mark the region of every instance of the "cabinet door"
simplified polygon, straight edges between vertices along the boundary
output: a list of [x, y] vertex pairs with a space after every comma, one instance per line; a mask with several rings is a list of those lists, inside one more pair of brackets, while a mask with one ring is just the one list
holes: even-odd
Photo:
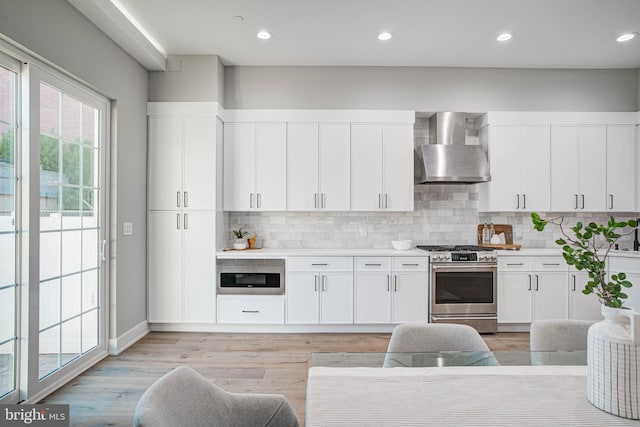
[[579, 128], [579, 139], [580, 143], [579, 158], [579, 187], [581, 196], [580, 205], [580, 210], [604, 212], [606, 208], [606, 188], [606, 131], [604, 126], [583, 126]]
[[617, 126], [609, 125], [607, 128], [607, 167], [606, 165], [607, 177], [606, 181], [607, 189], [606, 209], [610, 211], [615, 211], [630, 212], [635, 211], [636, 201], [636, 188], [635, 169], [636, 161], [635, 126], [631, 125], [623, 125]]
[[286, 289], [287, 323], [292, 324], [312, 324], [319, 323], [319, 300], [320, 278], [318, 273], [310, 272], [296, 272], [287, 274]]
[[382, 209], [382, 163], [382, 124], [351, 124], [351, 211], [376, 211]]
[[521, 185], [520, 188], [521, 197], [519, 201], [521, 209], [528, 211], [550, 211], [551, 174], [550, 167], [550, 126], [526, 126], [521, 128], [520, 139], [520, 169], [519, 173]]
[[392, 319], [393, 323], [399, 323], [413, 321], [426, 321], [428, 318], [428, 303], [427, 298], [428, 276], [424, 273], [394, 273], [392, 279], [392, 285], [393, 289], [392, 298]]
[[513, 211], [521, 208], [521, 203], [518, 198], [520, 192], [520, 145], [519, 141], [520, 135], [520, 128], [515, 126], [504, 127], [492, 126], [489, 130], [490, 142], [489, 151], [489, 155], [491, 175], [491, 180], [488, 184], [489, 188], [489, 210], [494, 211]]
[[602, 320], [599, 300], [594, 294], [586, 295], [581, 293], [589, 279], [587, 273], [583, 271], [577, 272], [574, 271], [569, 274], [569, 318], [577, 320]]
[[566, 272], [534, 272], [533, 305], [533, 320], [558, 319], [568, 319], [567, 273]]
[[[182, 285], [183, 281], [182, 268], [182, 216], [180, 212], [174, 211], [151, 211], [148, 215], [148, 300], [149, 322], [170, 323], [182, 323], [183, 306], [182, 301], [183, 294]], [[213, 262], [213, 258], [209, 261]]]
[[353, 323], [353, 277], [352, 273], [335, 273], [322, 273], [320, 276], [320, 284], [321, 288], [320, 299], [320, 322], [326, 324], [331, 323], [348, 324]]
[[499, 323], [530, 323], [532, 318], [531, 307], [531, 292], [533, 276], [529, 273], [501, 272], [498, 276], [497, 290], [498, 320]]
[[578, 169], [579, 171], [578, 146], [578, 128], [574, 126], [551, 126], [551, 210], [556, 211], [576, 211], [580, 205], [579, 200]]
[[390, 301], [391, 297], [391, 276], [389, 273], [371, 272], [358, 272], [355, 276], [355, 323], [391, 323], [391, 305]]
[[633, 284], [632, 288], [625, 289], [624, 291], [628, 296], [628, 298], [624, 304], [624, 306], [629, 307], [633, 309], [637, 312], [640, 312], [640, 274], [634, 273], [627, 273], [627, 279]]
[[148, 178], [149, 182], [148, 189], [148, 210], [165, 210], [182, 208], [182, 176], [183, 166], [182, 162], [183, 150], [183, 122], [181, 118], [173, 117], [149, 117], [149, 127]]
[[241, 123], [224, 123], [224, 192], [223, 198], [225, 211], [246, 211], [255, 206], [254, 191], [254, 138], [255, 128], [253, 124]]
[[254, 162], [255, 180], [254, 185], [256, 196], [254, 208], [265, 211], [286, 211], [286, 150], [287, 140], [285, 123], [255, 124], [255, 155]]
[[320, 206], [322, 210], [333, 211], [349, 211], [350, 205], [350, 124], [319, 124], [319, 178]]
[[318, 125], [314, 123], [309, 124], [289, 123], [288, 127], [287, 142], [288, 157], [287, 192], [287, 209], [291, 211], [312, 211], [319, 208], [318, 179]]
[[392, 211], [413, 211], [414, 195], [414, 150], [413, 125], [407, 124], [383, 124], [383, 183], [384, 209]]
[[215, 219], [213, 211], [190, 211], [183, 214], [184, 268], [184, 308], [183, 321], [187, 323], [196, 323], [201, 322], [212, 323], [216, 320], [215, 311]]
[[184, 121], [184, 162], [183, 207], [192, 210], [215, 210], [216, 154], [216, 121], [208, 117], [186, 117]]

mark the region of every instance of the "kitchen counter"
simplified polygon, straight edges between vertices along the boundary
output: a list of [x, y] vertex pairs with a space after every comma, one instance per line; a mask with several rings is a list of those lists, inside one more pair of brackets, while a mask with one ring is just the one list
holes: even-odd
[[329, 256], [360, 257], [427, 257], [429, 253], [419, 249], [400, 250], [388, 249], [351, 249], [347, 248], [325, 249], [307, 249], [292, 248], [288, 249], [266, 249], [244, 250], [236, 250], [220, 251], [216, 252], [216, 258], [221, 259], [276, 259], [290, 257], [324, 257]]
[[[562, 251], [558, 246], [558, 249], [548, 248], [535, 248], [523, 249], [515, 251], [511, 250], [499, 250], [495, 252], [499, 256], [562, 256]], [[611, 257], [636, 258], [640, 259], [640, 252], [634, 251], [612, 250], [608, 255]]]

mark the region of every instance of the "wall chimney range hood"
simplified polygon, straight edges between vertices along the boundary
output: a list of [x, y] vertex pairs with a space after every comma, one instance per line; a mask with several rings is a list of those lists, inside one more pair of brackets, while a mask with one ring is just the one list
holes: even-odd
[[472, 183], [485, 182], [490, 180], [489, 166], [485, 152], [480, 145], [465, 145], [466, 124], [466, 113], [446, 112], [439, 112], [430, 117], [429, 124], [429, 143], [421, 146], [417, 156], [423, 158], [416, 161], [416, 168], [421, 167], [422, 170], [416, 173], [416, 184], [435, 183]]

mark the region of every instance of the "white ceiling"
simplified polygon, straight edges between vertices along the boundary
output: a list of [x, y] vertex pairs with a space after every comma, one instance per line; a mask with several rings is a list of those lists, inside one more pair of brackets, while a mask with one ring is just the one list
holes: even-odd
[[[415, 66], [549, 68], [640, 68], [640, 36], [627, 43], [616, 43], [615, 38], [625, 32], [640, 32], [640, 0], [314, 0], [69, 0], [115, 40], [119, 38], [112, 31], [132, 31], [124, 25], [117, 25], [108, 30], [84, 10], [88, 2], [101, 7], [111, 3], [120, 3], [159, 44], [166, 54], [220, 55], [225, 65]], [[515, 33], [514, 38], [506, 43], [498, 43], [495, 36], [506, 31]], [[388, 30], [395, 36], [387, 42], [378, 41], [377, 33]], [[270, 31], [274, 36], [268, 41], [256, 39], [258, 30]], [[243, 16], [243, 20], [233, 19], [237, 15]]]

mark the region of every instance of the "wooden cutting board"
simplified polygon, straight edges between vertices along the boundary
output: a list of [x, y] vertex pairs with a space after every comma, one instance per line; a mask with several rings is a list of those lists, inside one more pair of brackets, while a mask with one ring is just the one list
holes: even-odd
[[[505, 244], [498, 245], [482, 244], [482, 232], [484, 224], [478, 224], [477, 228], [478, 244], [489, 247], [494, 247], [499, 246], [503, 248], [508, 245], [514, 246], [518, 246], [517, 250], [521, 245], [513, 245], [513, 233], [511, 224], [494, 224], [494, 230], [496, 235], [504, 232], [505, 238]], [[514, 247], [509, 249], [515, 249]]]

